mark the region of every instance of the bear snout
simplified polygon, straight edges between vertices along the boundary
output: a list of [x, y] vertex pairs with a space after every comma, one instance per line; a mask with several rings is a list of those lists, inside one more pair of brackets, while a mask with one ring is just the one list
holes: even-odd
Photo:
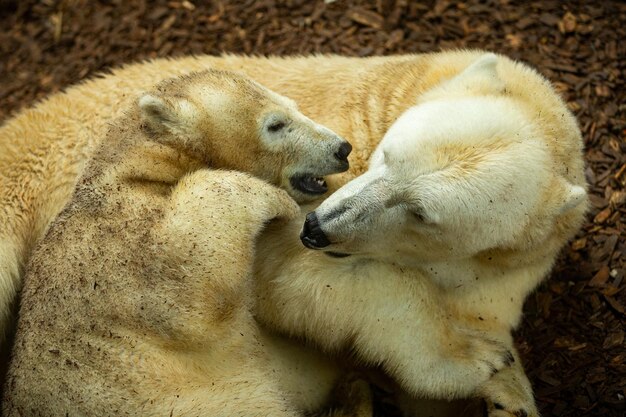
[[320, 227], [319, 220], [315, 212], [308, 213], [300, 235], [300, 239], [305, 246], [310, 249], [320, 249], [330, 245], [330, 241]]
[[339, 148], [334, 154], [334, 155], [339, 161], [343, 162], [348, 163], [348, 159], [347, 159], [352, 150], [352, 146], [349, 142], [345, 141], [344, 142], [340, 144]]

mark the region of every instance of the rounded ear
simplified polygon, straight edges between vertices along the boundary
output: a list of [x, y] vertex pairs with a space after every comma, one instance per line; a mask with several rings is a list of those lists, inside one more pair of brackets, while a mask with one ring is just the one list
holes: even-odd
[[138, 103], [140, 110], [142, 119], [146, 122], [150, 129], [156, 132], [170, 132], [174, 131], [179, 123], [179, 117], [173, 105], [168, 101], [148, 93], [141, 96]]
[[565, 186], [565, 192], [562, 199], [559, 203], [558, 209], [558, 213], [562, 214], [574, 208], [579, 206], [581, 204], [586, 203], [587, 199], [587, 192], [583, 187], [566, 183]]
[[499, 76], [497, 70], [498, 56], [492, 53], [485, 53], [459, 74], [453, 78], [448, 83], [448, 88], [461, 89], [467, 91], [475, 91], [490, 94], [498, 94], [504, 92], [505, 88], [505, 84]]
[[497, 56], [493, 53], [486, 53], [481, 56], [464, 70], [460, 75], [470, 76], [473, 75], [484, 76], [494, 78], [498, 77], [496, 69], [497, 64], [498, 60]]

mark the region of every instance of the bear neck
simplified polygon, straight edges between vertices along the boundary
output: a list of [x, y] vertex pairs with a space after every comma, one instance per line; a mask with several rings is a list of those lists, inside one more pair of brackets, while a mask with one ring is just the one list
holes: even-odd
[[470, 258], [424, 263], [419, 269], [421, 273], [427, 276], [433, 282], [445, 289], [445, 294], [469, 307], [470, 312], [487, 319], [485, 315], [497, 311], [497, 315], [488, 319], [502, 324], [503, 328], [510, 329], [517, 327], [521, 318], [523, 304], [525, 299], [548, 274], [553, 264], [554, 254], [543, 254], [545, 255], [513, 253], [507, 254], [495, 251]]
[[130, 182], [146, 184], [154, 183], [170, 187], [176, 184], [184, 175], [207, 166], [202, 160], [186, 150], [177, 148], [169, 144], [158, 141], [142, 127], [140, 117], [137, 111], [131, 111], [116, 121], [110, 126], [105, 139], [98, 148], [86, 170], [86, 174], [95, 178], [99, 177], [106, 182]]

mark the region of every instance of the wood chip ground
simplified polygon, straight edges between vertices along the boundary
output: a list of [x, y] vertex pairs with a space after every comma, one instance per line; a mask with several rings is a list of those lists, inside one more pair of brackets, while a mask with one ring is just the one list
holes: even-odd
[[[37, 100], [114, 65], [147, 58], [207, 53], [292, 54], [331, 52], [354, 56], [382, 55], [407, 52], [426, 52], [453, 48], [476, 47], [494, 50], [534, 65], [553, 82], [579, 120], [586, 146], [587, 176], [591, 186], [592, 206], [582, 231], [563, 252], [550, 279], [529, 298], [517, 342], [534, 385], [540, 408], [544, 416], [623, 416], [625, 412], [626, 380], [626, 353], [624, 337], [626, 298], [625, 284], [626, 258], [626, 90], [624, 85], [626, 64], [626, 4], [619, 1], [528, 1], [498, 0], [453, 2], [444, 0], [420, 2], [405, 0], [349, 1], [273, 0], [213, 1], [174, 1], [0, 0], [0, 122]], [[394, 415], [383, 406], [381, 415]]]

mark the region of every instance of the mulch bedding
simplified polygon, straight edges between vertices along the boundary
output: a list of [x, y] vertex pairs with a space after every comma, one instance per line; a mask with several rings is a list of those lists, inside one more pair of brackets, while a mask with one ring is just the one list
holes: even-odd
[[0, 0], [0, 122], [38, 99], [110, 67], [135, 60], [194, 53], [301, 54], [323, 52], [359, 56], [430, 51], [466, 47], [490, 49], [530, 63], [551, 80], [579, 119], [586, 146], [587, 175], [591, 192], [591, 207], [586, 224], [575, 240], [565, 248], [550, 279], [530, 297], [525, 308], [525, 319], [516, 337], [543, 416], [624, 416], [626, 389], [626, 353], [624, 335], [626, 296], [624, 275], [626, 268], [626, 206], [626, 92], [624, 85], [626, 62], [626, 5], [617, 1], [556, 1], [516, 2], [507, 0], [451, 2], [441, 1], [416, 2], [407, 0], [349, 1], [272, 0], [246, 1], [101, 1], [67, 0], [18, 1]]

